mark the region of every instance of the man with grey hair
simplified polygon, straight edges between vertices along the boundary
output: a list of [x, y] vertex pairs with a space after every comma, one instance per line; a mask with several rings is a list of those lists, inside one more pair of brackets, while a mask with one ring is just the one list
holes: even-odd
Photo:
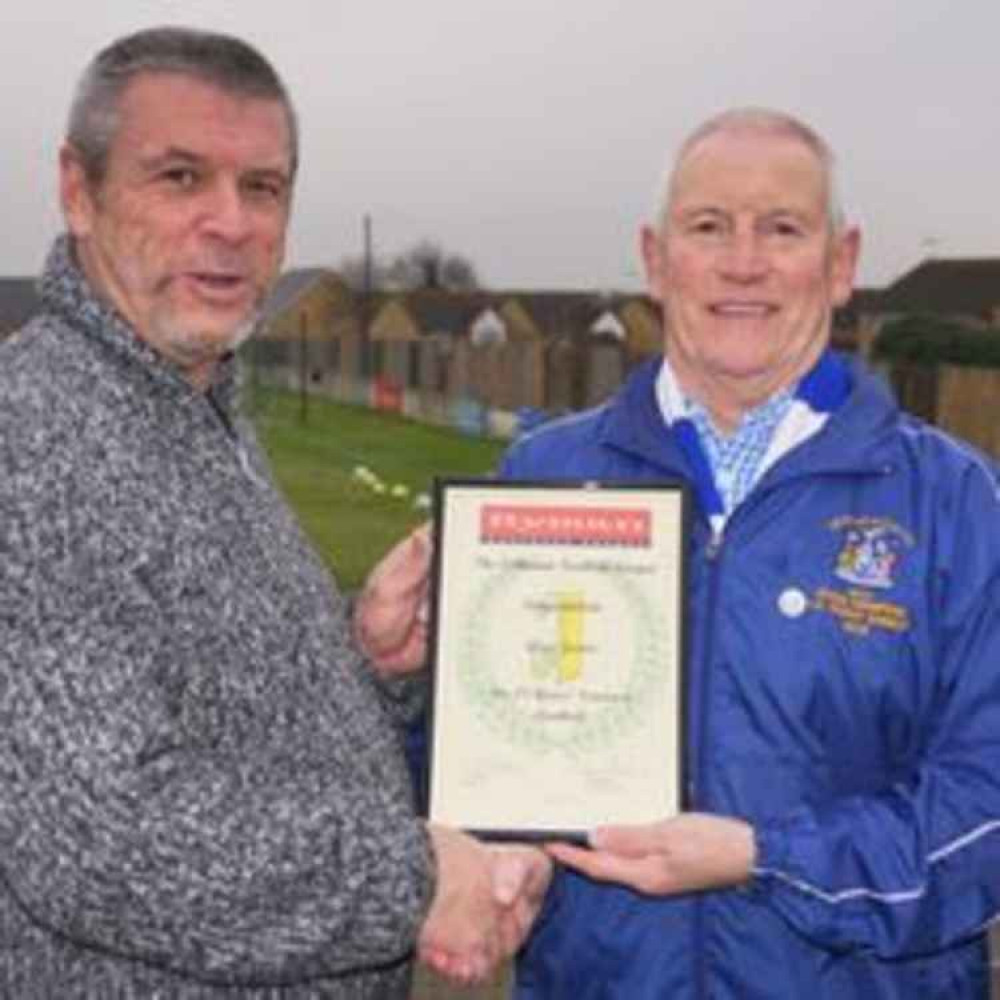
[[[684, 481], [695, 497], [689, 548], [684, 769], [687, 812], [643, 826], [604, 826], [589, 833], [589, 850], [560, 842], [548, 849], [561, 866], [518, 967], [516, 995], [523, 1000], [686, 1000], [785, 1000], [984, 1000], [989, 990], [984, 929], [1000, 910], [1000, 507], [994, 473], [971, 449], [901, 413], [877, 380], [829, 349], [832, 311], [850, 295], [860, 238], [838, 211], [828, 149], [810, 128], [784, 114], [753, 109], [728, 112], [705, 124], [681, 148], [658, 219], [640, 233], [650, 292], [663, 308], [664, 358], [640, 368], [605, 406], [545, 426], [514, 443], [502, 462], [503, 477], [528, 480]], [[417, 539], [399, 549], [394, 587], [380, 571], [382, 604], [371, 613], [359, 602], [359, 633], [371, 618], [381, 636], [416, 662], [422, 627], [409, 601], [427, 554]]]
[[41, 281], [42, 314], [0, 347], [0, 985], [6, 997], [406, 997], [415, 950], [459, 981], [477, 981], [519, 944], [547, 885], [551, 864], [539, 850], [487, 848], [457, 831], [428, 826], [415, 817], [395, 719], [407, 713], [406, 687], [363, 658], [351, 640], [346, 605], [275, 489], [254, 438], [234, 407], [234, 352], [280, 267], [297, 160], [296, 118], [279, 76], [260, 54], [237, 38], [165, 27], [123, 38], [100, 53], [81, 80], [60, 160], [61, 198], [69, 233], [55, 242]]

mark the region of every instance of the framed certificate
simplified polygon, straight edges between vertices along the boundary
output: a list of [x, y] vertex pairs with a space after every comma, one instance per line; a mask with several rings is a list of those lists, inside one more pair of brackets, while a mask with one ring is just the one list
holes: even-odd
[[690, 501], [684, 484], [538, 483], [443, 479], [436, 482], [435, 559], [431, 614], [432, 688], [427, 800], [429, 818], [485, 837], [527, 839], [581, 839], [587, 830], [599, 824], [648, 822], [676, 814], [682, 807], [683, 686], [685, 565]]

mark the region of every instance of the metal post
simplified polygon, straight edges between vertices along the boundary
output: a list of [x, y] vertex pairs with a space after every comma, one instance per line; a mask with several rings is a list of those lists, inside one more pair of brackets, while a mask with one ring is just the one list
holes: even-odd
[[372, 377], [372, 366], [370, 328], [372, 308], [373, 278], [372, 226], [370, 215], [363, 215], [363, 278], [360, 321], [360, 340], [359, 373], [363, 381]]
[[300, 393], [299, 422], [306, 425], [308, 418], [308, 378], [307, 327], [305, 314], [300, 314], [299, 345], [299, 383]]

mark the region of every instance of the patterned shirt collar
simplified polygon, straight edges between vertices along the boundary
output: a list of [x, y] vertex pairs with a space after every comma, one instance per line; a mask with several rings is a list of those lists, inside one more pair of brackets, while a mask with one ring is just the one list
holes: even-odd
[[696, 401], [686, 400], [688, 417], [693, 421], [722, 499], [725, 512], [729, 514], [749, 493], [758, 480], [764, 456], [777, 429], [791, 407], [794, 390], [786, 388], [758, 406], [746, 412], [735, 430], [727, 435], [720, 432], [715, 426], [707, 409]]
[[685, 396], [666, 358], [661, 366], [656, 385], [656, 394], [661, 413], [691, 465], [696, 495], [715, 532], [720, 534], [730, 513], [744, 500], [768, 469], [786, 454], [817, 433], [850, 392], [853, 380], [845, 364], [832, 351], [825, 351], [812, 370], [794, 386], [785, 388], [745, 415], [733, 435], [723, 436], [715, 429], [706, 408]]

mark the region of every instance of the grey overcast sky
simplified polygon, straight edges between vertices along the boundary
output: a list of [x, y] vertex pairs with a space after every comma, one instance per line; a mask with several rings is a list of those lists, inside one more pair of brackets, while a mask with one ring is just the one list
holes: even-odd
[[639, 288], [635, 233], [649, 210], [663, 165], [683, 135], [707, 115], [733, 105], [766, 104], [799, 114], [824, 134], [838, 153], [847, 210], [863, 227], [865, 242], [860, 284], [883, 285], [926, 256], [1000, 256], [1000, 0], [352, 0], [157, 0], [104, 0], [80, 5], [64, 0], [20, 0], [0, 13], [0, 155], [4, 217], [0, 275], [34, 274], [61, 222], [56, 203], [55, 162], [73, 83], [90, 56], [115, 36], [160, 23], [182, 23], [240, 34], [263, 49], [285, 77], [302, 118], [303, 156], [286, 266], [334, 265], [344, 255], [361, 251], [363, 215], [371, 215], [376, 251], [390, 254], [426, 235], [470, 256], [487, 285], [499, 288]]

